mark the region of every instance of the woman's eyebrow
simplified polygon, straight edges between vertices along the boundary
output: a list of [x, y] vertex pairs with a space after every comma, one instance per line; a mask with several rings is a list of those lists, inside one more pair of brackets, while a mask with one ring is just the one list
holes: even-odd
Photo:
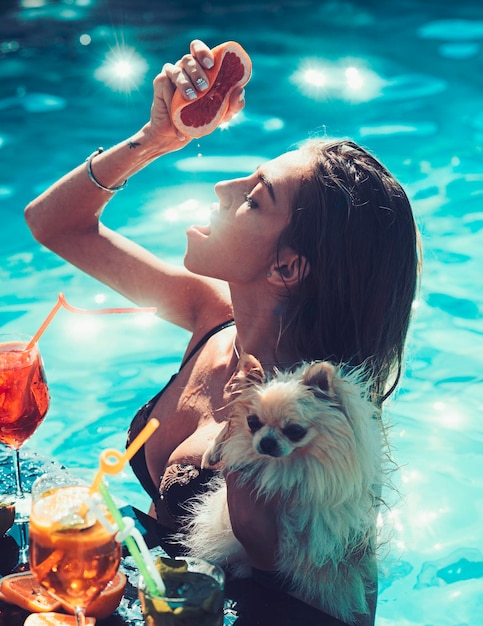
[[260, 181], [264, 184], [267, 189], [270, 196], [273, 202], [275, 202], [275, 196], [272, 183], [270, 181], [264, 174], [260, 173], [258, 173], [258, 177]]

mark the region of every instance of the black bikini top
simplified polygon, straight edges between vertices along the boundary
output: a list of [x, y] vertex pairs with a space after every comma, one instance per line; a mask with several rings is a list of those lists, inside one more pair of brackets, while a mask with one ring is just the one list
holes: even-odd
[[[160, 506], [162, 501], [172, 518], [184, 516], [188, 513], [182, 504], [201, 491], [212, 476], [218, 474], [212, 470], [203, 469], [191, 464], [175, 464], [166, 468], [159, 486], [154, 484], [147, 468], [144, 446], [129, 460], [134, 473], [145, 490], [153, 501], [156, 507]], [[215, 327], [205, 334], [184, 359], [178, 371], [170, 379], [163, 389], [138, 410], [131, 423], [128, 433], [126, 446], [130, 443], [145, 426], [157, 401], [165, 391], [173, 382], [183, 368], [206, 343], [212, 336], [225, 329], [234, 325], [234, 320], [230, 320]]]

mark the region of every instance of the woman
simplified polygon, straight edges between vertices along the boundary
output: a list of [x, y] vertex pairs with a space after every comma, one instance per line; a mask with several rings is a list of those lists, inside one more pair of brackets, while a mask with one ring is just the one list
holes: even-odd
[[[104, 206], [126, 179], [162, 155], [182, 148], [190, 140], [174, 129], [168, 112], [175, 88], [189, 100], [193, 89], [198, 97], [214, 55], [198, 39], [191, 44], [190, 52], [174, 65], [166, 64], [154, 82], [154, 98], [149, 122], [130, 139], [94, 156], [60, 180], [27, 207], [25, 216], [35, 238], [72, 263], [140, 305], [157, 307], [161, 316], [193, 333], [181, 368], [170, 384], [138, 413], [132, 425], [131, 436], [141, 429], [149, 415], [160, 419], [160, 426], [134, 460], [135, 471], [152, 497], [158, 522], [175, 529], [185, 500], [202, 487], [208, 477], [200, 467], [201, 456], [222, 427], [231, 378], [242, 350], [255, 355], [266, 369], [289, 368], [301, 360], [324, 359], [365, 366], [376, 400], [381, 404], [397, 384], [417, 279], [417, 233], [409, 203], [402, 188], [379, 162], [353, 142], [313, 140], [264, 164], [248, 177], [218, 183], [215, 188], [219, 201], [208, 226], [192, 226], [188, 231], [184, 268], [173, 267], [103, 225], [100, 219]], [[228, 482], [231, 523], [257, 571], [272, 572], [276, 548], [275, 509], [270, 504], [257, 502], [247, 489]], [[244, 107], [244, 90], [234, 90], [225, 122]]]

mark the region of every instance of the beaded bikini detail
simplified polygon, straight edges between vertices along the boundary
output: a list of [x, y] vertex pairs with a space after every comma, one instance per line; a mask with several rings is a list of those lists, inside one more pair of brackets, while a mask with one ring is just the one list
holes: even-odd
[[189, 499], [199, 495], [208, 489], [210, 480], [214, 477], [218, 475], [218, 471], [198, 467], [192, 464], [174, 464], [167, 466], [161, 479], [159, 487], [159, 499], [154, 503], [159, 516], [159, 511], [163, 508], [169, 515], [173, 522], [178, 523], [188, 514], [188, 508], [185, 506]]
[[159, 490], [161, 498], [163, 497], [163, 493], [169, 489], [175, 484], [184, 485], [188, 484], [192, 480], [199, 476], [200, 472], [198, 468], [191, 464], [174, 464], [167, 467], [163, 475], [160, 485]]

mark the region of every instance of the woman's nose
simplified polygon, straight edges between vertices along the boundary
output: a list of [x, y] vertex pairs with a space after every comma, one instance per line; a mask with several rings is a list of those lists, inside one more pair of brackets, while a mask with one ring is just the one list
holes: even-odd
[[219, 182], [215, 184], [214, 190], [220, 201], [220, 204], [224, 207], [229, 207], [232, 195], [230, 191], [230, 184], [232, 181], [225, 180]]
[[221, 181], [215, 184], [214, 190], [220, 201], [221, 206], [227, 208], [236, 200], [238, 195], [241, 199], [246, 188], [246, 184], [242, 178], [237, 179], [234, 179]]

